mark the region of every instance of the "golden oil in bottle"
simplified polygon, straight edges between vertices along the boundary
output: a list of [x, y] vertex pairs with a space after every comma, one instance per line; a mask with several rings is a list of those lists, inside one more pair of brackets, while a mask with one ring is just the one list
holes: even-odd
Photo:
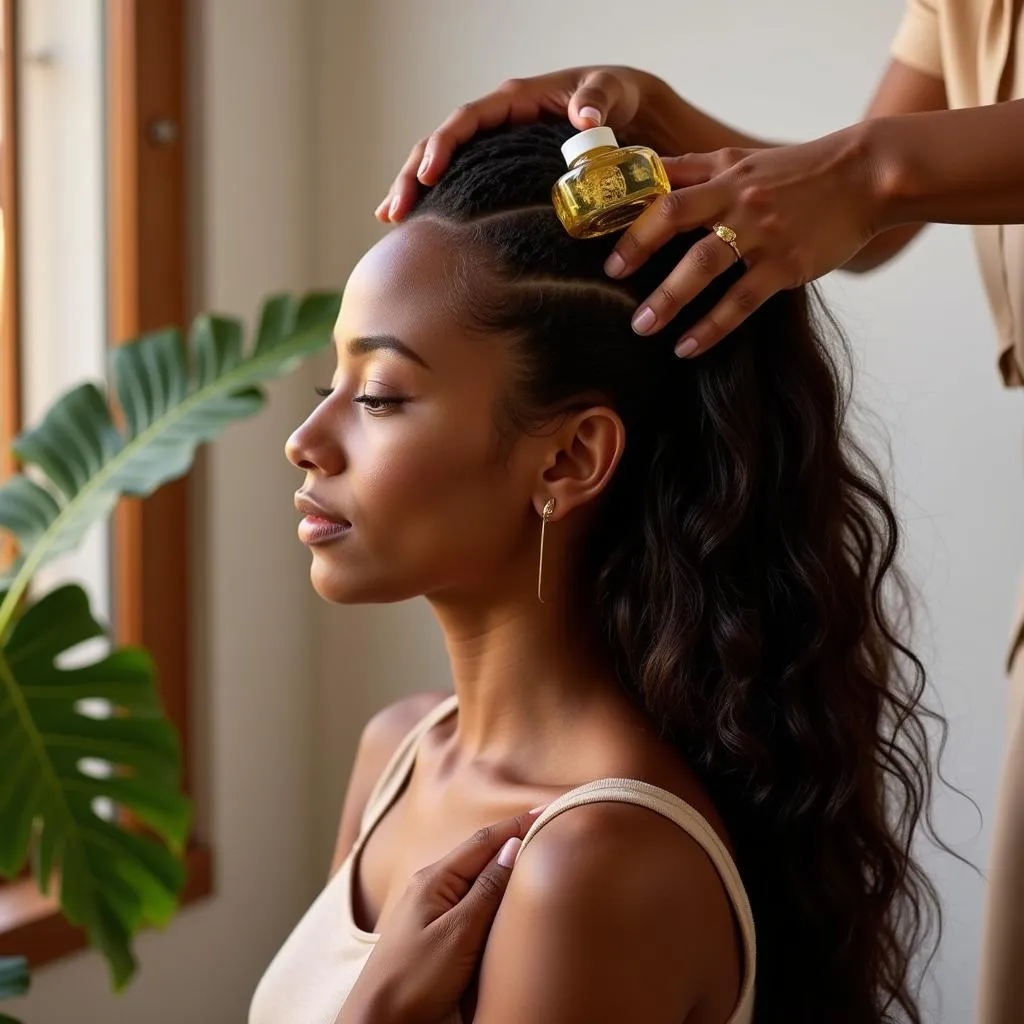
[[642, 146], [618, 147], [613, 131], [606, 127], [598, 127], [579, 132], [560, 147], [570, 169], [552, 187], [552, 201], [557, 215], [568, 233], [575, 238], [593, 238], [627, 227], [657, 196], [670, 192], [670, 185], [663, 163], [653, 150]]

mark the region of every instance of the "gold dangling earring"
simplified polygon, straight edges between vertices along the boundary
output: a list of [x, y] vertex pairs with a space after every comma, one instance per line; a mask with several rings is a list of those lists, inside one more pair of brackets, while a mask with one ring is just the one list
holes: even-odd
[[538, 578], [537, 595], [540, 603], [545, 603], [542, 594], [542, 583], [543, 561], [545, 529], [548, 520], [554, 512], [556, 503], [553, 497], [548, 499], [543, 508], [542, 515], [542, 522], [540, 548], [540, 557], [538, 573]]

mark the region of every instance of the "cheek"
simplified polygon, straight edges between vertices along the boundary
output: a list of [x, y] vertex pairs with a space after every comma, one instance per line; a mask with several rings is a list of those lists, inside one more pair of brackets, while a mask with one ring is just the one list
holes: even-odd
[[[366, 539], [377, 551], [418, 563], [443, 558], [450, 560], [493, 558], [514, 521], [516, 502], [509, 470], [495, 455], [492, 436], [476, 422], [455, 430], [430, 429], [429, 425], [396, 434], [392, 442], [377, 446], [364, 465], [364, 471], [352, 473], [357, 510], [366, 516]], [[358, 456], [354, 453], [350, 469], [357, 470]]]

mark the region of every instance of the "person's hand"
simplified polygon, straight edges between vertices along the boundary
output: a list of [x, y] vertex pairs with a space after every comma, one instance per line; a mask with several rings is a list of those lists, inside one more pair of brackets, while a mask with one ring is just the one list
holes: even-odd
[[[673, 191], [652, 203], [620, 238], [604, 269], [615, 279], [630, 274], [676, 234], [704, 226], [710, 229], [721, 223], [735, 232], [734, 244], [748, 269], [714, 308], [677, 342], [676, 354], [688, 357], [706, 352], [776, 292], [804, 285], [845, 264], [878, 232], [889, 225], [880, 223], [885, 166], [873, 156], [868, 125], [858, 125], [805, 144], [748, 150], [734, 149], [664, 159]], [[639, 306], [632, 323], [637, 334], [651, 334], [663, 327], [716, 277], [741, 258], [728, 242], [713, 234], [694, 244], [660, 287]]]
[[626, 132], [631, 126], [643, 134], [642, 120], [657, 118], [657, 95], [667, 86], [653, 75], [626, 67], [585, 67], [568, 69], [532, 78], [508, 80], [492, 93], [458, 108], [434, 131], [415, 145], [385, 198], [376, 209], [375, 216], [382, 222], [398, 221], [412, 209], [417, 193], [417, 181], [432, 186], [447, 167], [455, 150], [479, 131], [506, 123], [523, 124], [537, 121], [545, 114], [567, 117], [579, 131], [605, 124], [617, 132]]
[[386, 925], [335, 1024], [438, 1024], [456, 1009], [479, 963], [490, 927], [503, 897], [521, 841], [541, 811], [542, 807], [482, 829], [440, 860], [418, 871], [387, 920]]

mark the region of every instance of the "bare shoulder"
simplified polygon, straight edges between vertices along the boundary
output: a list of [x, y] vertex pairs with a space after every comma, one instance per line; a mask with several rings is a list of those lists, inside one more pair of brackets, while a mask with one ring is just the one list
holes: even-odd
[[382, 770], [404, 737], [437, 705], [450, 696], [450, 692], [434, 690], [418, 692], [399, 699], [377, 711], [367, 722], [362, 733], [357, 756], [371, 763], [380, 761], [378, 769]]
[[729, 897], [715, 867], [699, 843], [669, 819], [636, 805], [609, 802], [576, 807], [554, 818], [539, 831], [518, 860], [488, 940], [481, 971], [475, 1024], [496, 1024], [526, 1020], [545, 1022], [643, 1020], [651, 1024], [687, 1022], [722, 1024], [734, 1009], [741, 985], [742, 953]]
[[379, 710], [368, 720], [361, 733], [349, 779], [329, 875], [334, 875], [350, 851], [358, 835], [360, 823], [368, 800], [378, 779], [403, 739], [429, 712], [451, 694], [444, 691], [422, 691], [399, 699]]

